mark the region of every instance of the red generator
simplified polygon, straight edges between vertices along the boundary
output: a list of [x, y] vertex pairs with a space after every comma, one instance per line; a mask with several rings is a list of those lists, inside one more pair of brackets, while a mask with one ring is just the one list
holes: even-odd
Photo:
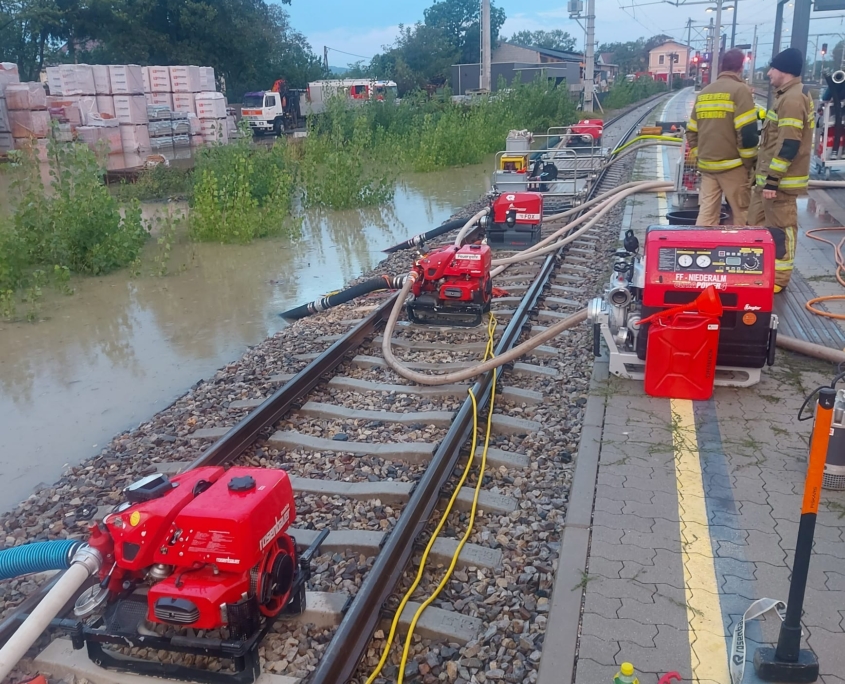
[[411, 291], [412, 296], [407, 305], [408, 317], [413, 323], [470, 327], [480, 324], [485, 313], [489, 312], [492, 299], [492, 279], [490, 275], [492, 258], [490, 246], [482, 244], [470, 244], [459, 247], [452, 245], [434, 250], [415, 262], [414, 267], [417, 277]]
[[534, 245], [541, 240], [543, 208], [543, 196], [539, 193], [529, 192], [502, 193], [492, 202], [491, 215], [485, 224], [488, 245], [494, 248], [523, 249]]
[[[768, 362], [773, 363], [776, 324], [777, 318], [773, 316], [773, 293], [775, 269], [775, 246], [770, 233], [764, 228], [711, 228], [675, 226], [651, 226], [646, 233], [644, 277], [641, 314], [643, 319], [666, 309], [692, 303], [711, 284], [717, 291], [722, 307], [716, 365], [720, 367], [746, 369], [760, 369]], [[641, 361], [646, 358], [649, 327], [647, 323], [640, 327], [636, 340], [636, 354]]]

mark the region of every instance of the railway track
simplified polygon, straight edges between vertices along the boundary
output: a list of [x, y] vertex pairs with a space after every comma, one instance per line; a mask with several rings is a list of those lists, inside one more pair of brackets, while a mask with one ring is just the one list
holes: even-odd
[[[261, 646], [265, 670], [323, 684], [365, 680], [380, 656], [392, 611], [411, 582], [409, 573], [453, 489], [474, 428], [474, 415], [482, 429], [493, 391], [494, 374], [481, 375], [471, 389], [478, 409], [467, 396], [469, 385], [414, 387], [388, 368], [381, 357], [379, 328], [385, 323], [397, 295], [378, 294], [321, 314], [320, 324], [299, 323], [277, 343], [254, 348], [243, 363], [202, 384], [153, 423], [145, 425], [146, 445], [121, 454], [120, 443], [104, 459], [113, 480], [95, 485], [55, 511], [64, 516], [67, 531], [82, 532], [93, 499], [104, 515], [118, 502], [120, 488], [144, 472], [174, 473], [201, 466], [235, 464], [284, 468], [292, 478], [298, 508], [292, 534], [304, 548], [324, 529], [331, 529], [309, 586], [308, 609], [300, 618], [279, 621]], [[536, 680], [560, 532], [567, 500], [572, 456], [577, 448], [591, 362], [588, 330], [574, 329], [499, 372], [492, 422], [492, 439], [478, 499], [474, 533], [460, 555], [455, 575], [418, 624], [407, 675], [429, 683], [445, 671], [450, 680], [483, 672], [487, 679], [519, 682]], [[618, 233], [613, 214], [560, 253], [510, 267], [495, 283], [509, 294], [494, 300], [496, 356], [581, 308], [603, 282]], [[394, 338], [395, 354], [414, 369], [434, 372], [478, 363], [489, 340], [485, 329], [442, 329], [400, 325]], [[478, 470], [462, 487], [416, 593], [400, 616], [401, 637], [417, 608], [438, 582], [467, 526]], [[605, 126], [605, 145], [624, 143], [657, 104], [659, 97], [621, 114]], [[5, 640], [47, 589], [36, 590], [0, 623], [0, 640]], [[619, 185], [632, 164], [630, 160], [605, 170], [594, 185], [593, 194]], [[390, 270], [400, 274], [413, 257], [407, 252], [391, 259]], [[395, 680], [397, 653], [395, 645], [382, 676]], [[127, 455], [142, 458], [123, 472]], [[111, 484], [110, 499], [96, 490]], [[66, 494], [59, 487], [46, 504]], [[195, 662], [196, 666], [216, 667], [213, 662]], [[205, 444], [199, 458], [189, 457]]]

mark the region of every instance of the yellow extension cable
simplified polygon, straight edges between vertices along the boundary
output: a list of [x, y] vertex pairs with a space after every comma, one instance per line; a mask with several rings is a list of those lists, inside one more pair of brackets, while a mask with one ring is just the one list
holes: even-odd
[[660, 140], [670, 142], [680, 143], [681, 139], [676, 137], [661, 135], [642, 135], [634, 138], [614, 151], [614, 154], [616, 154], [640, 141], [647, 140]]
[[[478, 423], [478, 408], [476, 398], [470, 388], [469, 392], [473, 405], [473, 432], [471, 449], [466, 466], [444, 512], [423, 553], [417, 574], [411, 586], [402, 599], [396, 611], [381, 657], [376, 668], [366, 681], [366, 684], [372, 684], [379, 675], [387, 661], [400, 618], [405, 606], [421, 581], [429, 554], [437, 538], [442, 530], [472, 466], [477, 443]], [[397, 684], [402, 684], [408, 655], [415, 626], [423, 612], [437, 597], [451, 577], [462, 549], [472, 533], [486, 462], [490, 439], [498, 369], [494, 373], [484, 447], [482, 454], [481, 467], [475, 489], [468, 526], [466, 531], [459, 543], [457, 549], [443, 578], [431, 596], [424, 601], [413, 617], [405, 643], [397, 680]], [[495, 318], [491, 313], [488, 325], [488, 340], [483, 360], [493, 357], [494, 345], [494, 335], [497, 323]]]

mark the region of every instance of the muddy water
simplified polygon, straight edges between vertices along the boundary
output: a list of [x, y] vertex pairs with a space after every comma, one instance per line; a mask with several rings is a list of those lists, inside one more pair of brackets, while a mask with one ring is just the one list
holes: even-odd
[[[105, 277], [74, 279], [72, 296], [46, 292], [37, 324], [0, 322], [0, 512], [8, 509], [30, 494], [35, 485], [56, 481], [64, 466], [94, 455], [116, 434], [142, 422], [186, 391], [191, 386], [285, 325], [276, 314], [334, 289], [377, 264], [385, 255], [379, 250], [439, 224], [459, 208], [487, 190], [491, 164], [401, 178], [393, 204], [375, 209], [305, 214], [301, 240], [268, 239], [245, 246], [176, 243], [170, 262], [171, 276], [142, 275], [133, 278], [125, 271]], [[171, 203], [145, 206], [146, 215], [182, 209]], [[148, 272], [159, 247], [151, 241], [144, 258]], [[7, 202], [0, 185], [0, 206]]]

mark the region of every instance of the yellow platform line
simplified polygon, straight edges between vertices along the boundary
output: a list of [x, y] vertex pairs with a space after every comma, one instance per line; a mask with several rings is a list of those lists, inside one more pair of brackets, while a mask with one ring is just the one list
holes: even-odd
[[682, 553], [693, 679], [697, 682], [705, 681], [726, 684], [730, 681], [727, 648], [719, 596], [719, 590], [711, 541], [692, 401], [671, 399], [671, 407]]
[[[675, 461], [686, 604], [688, 617], [691, 669], [694, 681], [727, 684], [730, 680], [727, 648], [719, 596], [719, 590], [709, 529], [705, 495], [692, 401], [672, 399], [670, 403]], [[666, 193], [657, 193], [659, 223], [666, 225], [668, 204]], [[658, 150], [656, 169], [658, 179], [664, 179], [665, 169], [662, 152]]]

